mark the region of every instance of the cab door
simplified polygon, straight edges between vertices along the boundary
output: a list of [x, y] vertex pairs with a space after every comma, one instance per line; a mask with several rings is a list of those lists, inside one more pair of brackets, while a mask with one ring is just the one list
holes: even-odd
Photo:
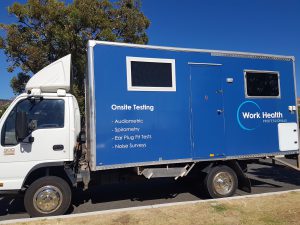
[[[67, 98], [62, 99], [48, 98], [39, 98], [35, 99], [24, 99], [18, 102], [14, 108], [13, 108], [4, 122], [1, 131], [1, 146], [0, 146], [2, 155], [0, 158], [0, 162], [23, 162], [38, 161], [42, 162], [49, 161], [64, 161], [69, 160], [69, 120], [68, 105], [69, 103]], [[31, 133], [24, 141], [20, 142], [17, 141], [15, 128], [16, 114], [20, 111], [26, 112]]]

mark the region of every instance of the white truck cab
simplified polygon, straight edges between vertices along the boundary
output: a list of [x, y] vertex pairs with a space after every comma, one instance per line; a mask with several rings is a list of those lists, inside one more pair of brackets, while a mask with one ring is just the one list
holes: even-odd
[[[71, 54], [44, 68], [30, 79], [26, 86], [27, 93], [22, 94], [15, 99], [0, 120], [0, 132], [1, 136], [0, 153], [0, 193], [11, 192], [15, 191], [20, 192], [33, 183], [41, 179], [38, 186], [39, 191], [34, 190], [35, 200], [34, 204], [25, 205], [26, 209], [34, 216], [47, 215], [57, 211], [63, 202], [61, 191], [54, 184], [58, 182], [56, 178], [52, 187], [43, 186], [43, 173], [53, 173], [53, 178], [56, 173], [60, 173], [65, 169], [65, 164], [74, 160], [74, 150], [80, 129], [80, 114], [78, 104], [76, 98], [72, 95], [67, 93], [70, 89]], [[49, 168], [55, 168], [52, 172]]]

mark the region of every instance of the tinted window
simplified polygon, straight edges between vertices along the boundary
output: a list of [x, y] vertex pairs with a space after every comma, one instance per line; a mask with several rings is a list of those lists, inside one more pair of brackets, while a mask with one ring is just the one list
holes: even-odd
[[64, 127], [64, 100], [29, 100], [27, 99], [20, 102], [10, 113], [6, 120], [1, 133], [2, 135], [1, 139], [1, 143], [3, 146], [8, 145], [15, 145], [17, 144], [15, 132], [15, 126], [16, 112], [22, 111], [26, 113], [28, 118], [29, 124], [32, 124], [35, 128], [33, 129], [54, 128], [60, 128]]
[[9, 145], [15, 145], [18, 143], [16, 139], [15, 130], [16, 109], [17, 108], [14, 108], [10, 113], [6, 120], [2, 129], [1, 136], [1, 142], [2, 146]]
[[151, 62], [131, 61], [131, 78], [132, 86], [143, 87], [172, 87], [172, 63]]
[[279, 84], [278, 73], [272, 72], [268, 73], [264, 72], [246, 72], [246, 76], [247, 94], [249, 96], [258, 96], [256, 97], [263, 96], [267, 97], [270, 96], [272, 97], [279, 96]]

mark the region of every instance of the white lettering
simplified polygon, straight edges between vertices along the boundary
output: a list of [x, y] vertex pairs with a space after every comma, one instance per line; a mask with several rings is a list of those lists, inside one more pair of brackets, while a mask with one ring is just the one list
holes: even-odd
[[113, 148], [120, 149], [127, 149], [128, 148], [128, 144], [115, 144]]
[[276, 118], [274, 119], [283, 118], [283, 114], [281, 112], [267, 113], [269, 112], [264, 112], [262, 114], [264, 119], [265, 118], [271, 118], [273, 119]]
[[117, 105], [113, 104], [112, 106], [111, 104], [111, 109], [115, 111], [116, 110], [122, 110], [120, 111], [127, 110], [131, 110], [132, 108], [132, 106], [126, 104], [122, 105]]
[[142, 124], [143, 122], [143, 120], [141, 119], [130, 120], [124, 119], [120, 120], [116, 119], [117, 120], [113, 121], [113, 123], [124, 124], [129, 124], [133, 123]]
[[135, 105], [134, 103], [133, 108], [134, 106], [134, 110], [145, 111], [145, 110], [153, 112], [154, 110], [154, 106], [144, 105], [146, 104], [142, 105]]
[[246, 119], [246, 118], [249, 119], [254, 119], [261, 118], [260, 115], [260, 113], [256, 112], [257, 113], [243, 112], [242, 111], [243, 118]]
[[145, 144], [134, 144], [130, 143], [129, 146], [131, 148], [145, 148], [148, 146]]
[[132, 105], [126, 105], [128, 104], [118, 105], [114, 104], [110, 106], [113, 111], [129, 111], [133, 110], [138, 111], [149, 111], [153, 112], [155, 109], [156, 108], [152, 105], [145, 105], [147, 104], [139, 105], [134, 104]]
[[119, 128], [115, 127], [113, 131], [117, 133], [122, 132], [139, 132], [140, 130], [141, 129], [136, 127], [128, 128]]
[[263, 112], [261, 113], [257, 112], [253, 113], [247, 112], [242, 112], [242, 115], [244, 119], [258, 119], [262, 118], [263, 119], [283, 119], [283, 113], [279, 112], [271, 112], [273, 113], [267, 112]]

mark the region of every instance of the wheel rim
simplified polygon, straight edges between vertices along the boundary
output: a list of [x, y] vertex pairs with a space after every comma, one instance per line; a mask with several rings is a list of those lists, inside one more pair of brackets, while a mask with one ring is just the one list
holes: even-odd
[[41, 212], [39, 213], [47, 214], [51, 213], [55, 211], [61, 206], [63, 198], [61, 192], [57, 187], [48, 185], [50, 186], [45, 186], [38, 189], [34, 196], [33, 200], [33, 204], [37, 211]]
[[226, 195], [230, 193], [233, 190], [234, 184], [233, 176], [230, 173], [226, 172], [220, 172], [218, 173], [217, 173], [213, 180], [214, 190], [215, 188], [216, 193], [220, 194], [221, 195]]

